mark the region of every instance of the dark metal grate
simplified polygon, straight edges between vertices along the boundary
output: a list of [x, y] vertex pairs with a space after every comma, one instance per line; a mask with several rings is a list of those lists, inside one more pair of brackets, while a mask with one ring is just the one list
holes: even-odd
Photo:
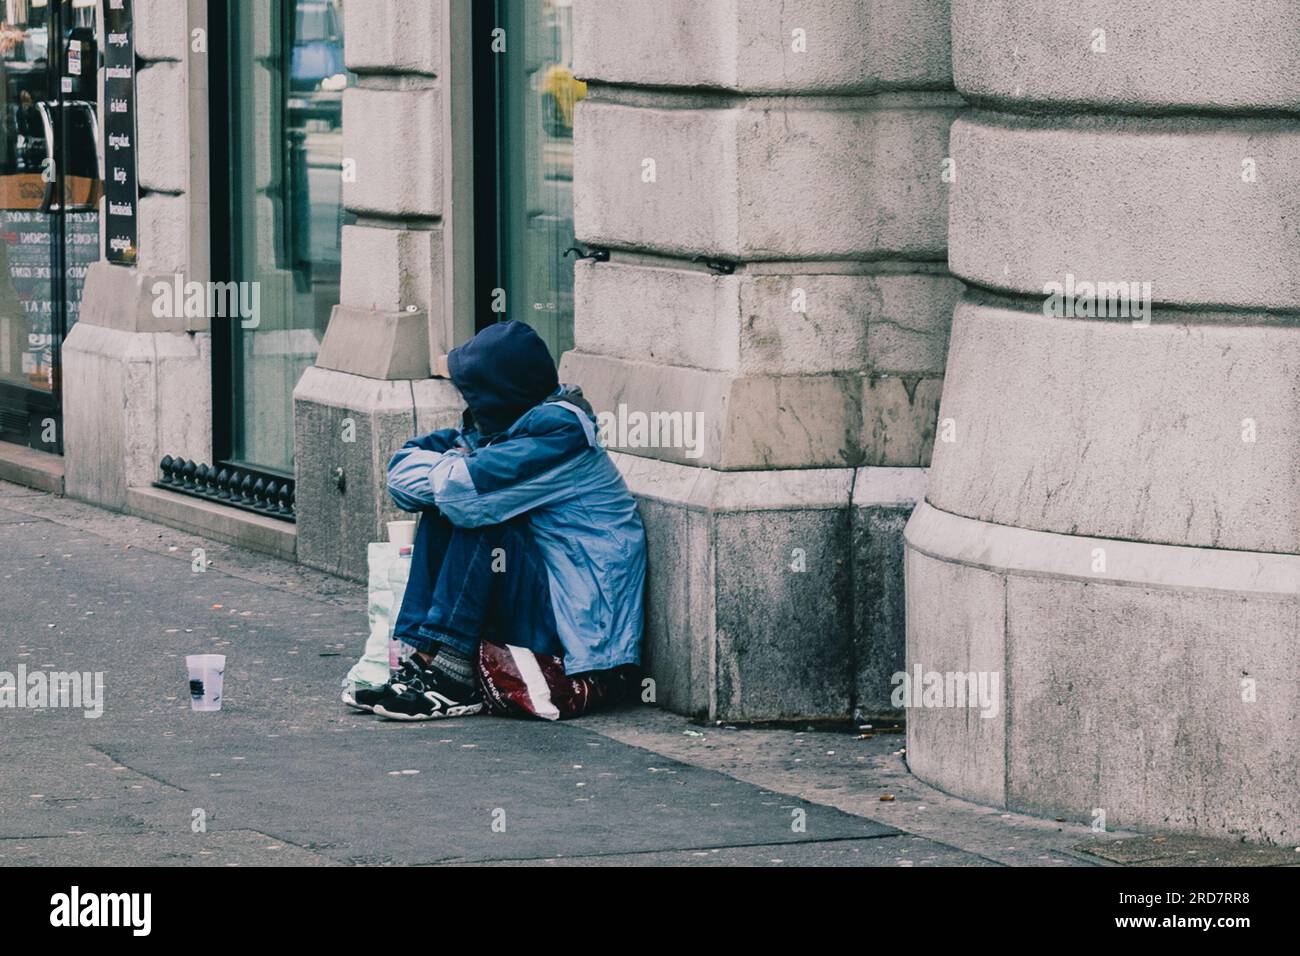
[[250, 469], [228, 466], [218, 468], [166, 455], [160, 462], [161, 479], [152, 483], [156, 487], [216, 502], [289, 522], [294, 522], [295, 482], [291, 479], [257, 472]]
[[0, 407], [0, 431], [24, 434], [28, 431], [28, 416], [26, 412], [13, 410]]

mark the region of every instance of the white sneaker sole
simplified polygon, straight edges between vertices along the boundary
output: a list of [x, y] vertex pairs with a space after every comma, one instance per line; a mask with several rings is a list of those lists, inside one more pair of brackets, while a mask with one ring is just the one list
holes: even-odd
[[363, 705], [358, 703], [349, 692], [345, 691], [341, 694], [341, 699], [344, 704], [360, 712], [373, 713], [375, 708], [371, 705]]
[[449, 708], [445, 711], [437, 713], [416, 715], [404, 714], [388, 711], [380, 703], [374, 706], [373, 713], [384, 718], [397, 721], [416, 722], [473, 715], [481, 712], [483, 708], [482, 702], [474, 704], [462, 705]]

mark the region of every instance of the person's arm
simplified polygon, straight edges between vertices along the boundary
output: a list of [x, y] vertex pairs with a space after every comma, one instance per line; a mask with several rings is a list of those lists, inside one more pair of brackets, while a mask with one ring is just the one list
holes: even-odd
[[459, 446], [461, 439], [461, 431], [453, 428], [447, 428], [409, 439], [389, 461], [387, 486], [390, 497], [399, 509], [409, 512], [419, 512], [435, 506], [433, 499], [422, 473], [444, 454]]
[[591, 450], [595, 432], [587, 428], [575, 413], [559, 405], [547, 405], [532, 413], [527, 431], [496, 444], [473, 450], [434, 452], [415, 449], [400, 450], [389, 466], [389, 491], [396, 503], [407, 511], [435, 507], [456, 526], [473, 527], [501, 523], [517, 515], [572, 495], [570, 474], [578, 458]]
[[445, 428], [420, 436], [410, 439], [403, 445], [403, 449], [418, 449], [433, 452], [443, 452], [451, 449], [461, 443], [461, 430], [453, 428]]

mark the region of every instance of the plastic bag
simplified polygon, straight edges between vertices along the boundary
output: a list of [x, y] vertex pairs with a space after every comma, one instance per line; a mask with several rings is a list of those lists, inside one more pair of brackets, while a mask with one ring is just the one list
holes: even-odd
[[392, 595], [387, 632], [388, 636], [388, 663], [391, 671], [396, 671], [403, 660], [410, 657], [415, 649], [394, 637], [395, 626], [402, 604], [411, 569], [413, 546], [404, 545], [397, 548], [397, 556], [389, 561], [387, 569], [388, 592]]
[[480, 685], [488, 712], [505, 716], [529, 716], [549, 720], [573, 718], [623, 699], [634, 685], [630, 668], [566, 676], [561, 658], [534, 652], [528, 649], [482, 641], [479, 648], [478, 673]]
[[361, 689], [383, 686], [400, 661], [394, 660], [394, 640], [393, 633], [409, 576], [412, 548], [389, 542], [373, 542], [368, 545], [368, 605], [369, 633], [362, 656], [344, 678], [343, 686]]

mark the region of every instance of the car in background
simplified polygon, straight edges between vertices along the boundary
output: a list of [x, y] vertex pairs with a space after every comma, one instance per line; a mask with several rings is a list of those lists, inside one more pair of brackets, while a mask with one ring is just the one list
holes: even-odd
[[308, 120], [322, 120], [332, 129], [340, 128], [342, 120], [342, 94], [348, 83], [348, 74], [344, 64], [343, 38], [339, 8], [335, 0], [301, 0], [297, 3], [290, 68], [290, 93], [288, 107], [291, 114], [291, 125], [298, 126]]

